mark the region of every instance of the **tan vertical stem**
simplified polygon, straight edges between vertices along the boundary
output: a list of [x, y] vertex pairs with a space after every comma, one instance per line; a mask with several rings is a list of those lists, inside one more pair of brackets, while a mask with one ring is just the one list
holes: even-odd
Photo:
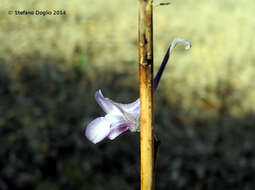
[[139, 0], [139, 35], [138, 39], [139, 57], [139, 72], [140, 94], [141, 109], [140, 122], [140, 134], [141, 168], [141, 190], [150, 190], [154, 189], [154, 160], [153, 126], [153, 18], [153, 14], [152, 0]]

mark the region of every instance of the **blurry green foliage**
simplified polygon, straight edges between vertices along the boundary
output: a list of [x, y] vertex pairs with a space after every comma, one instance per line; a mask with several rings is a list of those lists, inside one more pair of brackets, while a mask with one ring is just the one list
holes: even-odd
[[[101, 181], [95, 189], [100, 189], [104, 186], [108, 186], [111, 189], [110, 183], [104, 179], [103, 174], [109, 172], [107, 168], [103, 163], [106, 159], [113, 163], [114, 159], [110, 156], [112, 151], [102, 151], [104, 145], [98, 146], [98, 150], [92, 148], [95, 147], [87, 142], [84, 136], [85, 125], [97, 115], [96, 110], [98, 111], [93, 95], [94, 87], [90, 82], [86, 75], [82, 76], [71, 67], [64, 69], [52, 63], [48, 60], [45, 64], [38, 63], [33, 66], [24, 64], [14, 68], [14, 69], [3, 63], [0, 64], [1, 70], [0, 118], [1, 118], [0, 132], [1, 136], [1, 146], [0, 155], [1, 159], [0, 166], [1, 170], [0, 185], [1, 189], [42, 189], [47, 187], [47, 189], [85, 189], [91, 186]], [[133, 159], [131, 148], [125, 148], [125, 142], [124, 146], [127, 153], [123, 150], [118, 150], [118, 152], [123, 152], [122, 156], [117, 156], [121, 160], [112, 164], [117, 166], [126, 163], [126, 167], [133, 163], [128, 164], [128, 154]], [[113, 175], [118, 175], [118, 167], [110, 169]], [[105, 80], [102, 78], [97, 80], [102, 88]], [[103, 177], [97, 180], [97, 173]], [[130, 171], [131, 174], [136, 171]], [[136, 148], [138, 153], [138, 145]]]
[[[76, 72], [73, 67], [62, 67], [49, 60], [43, 62], [41, 58], [39, 63], [32, 65], [23, 64], [13, 68], [4, 63], [0, 63], [0, 132], [1, 136], [0, 163], [0, 190], [15, 189], [21, 190], [33, 189], [40, 190], [45, 188], [55, 190], [89, 189], [93, 190], [108, 189], [117, 189], [121, 186], [123, 190], [139, 189], [139, 133], [133, 133], [125, 134], [113, 141], [105, 141], [97, 145], [91, 144], [84, 136], [85, 126], [93, 119], [103, 114], [93, 97], [95, 90], [101, 88], [106, 96], [120, 102], [130, 102], [136, 99], [138, 95], [136, 83], [127, 84], [126, 80], [131, 81], [132, 76], [104, 70], [100, 71], [89, 68], [81, 74]], [[188, 113], [177, 104], [168, 103], [168, 96], [160, 86], [155, 98], [155, 130], [162, 143], [159, 150], [157, 185], [158, 189], [208, 189], [253, 189], [254, 185], [255, 160], [254, 125], [254, 114], [251, 113], [241, 117], [232, 117], [229, 113], [231, 105], [223, 101], [221, 106], [226, 108], [223, 116], [213, 118], [203, 113], [201, 118], [192, 118], [192, 112]], [[96, 79], [96, 84], [90, 76], [91, 72]], [[183, 104], [181, 98], [178, 103]]]

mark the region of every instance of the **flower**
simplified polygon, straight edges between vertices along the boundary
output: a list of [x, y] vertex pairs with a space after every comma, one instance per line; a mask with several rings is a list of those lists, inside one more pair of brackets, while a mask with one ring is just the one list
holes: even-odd
[[[135, 132], [139, 132], [140, 118], [140, 99], [138, 99], [134, 102], [129, 104], [125, 104], [117, 103], [110, 99], [103, 96], [101, 90], [98, 90], [95, 94], [95, 98], [97, 102], [106, 114], [104, 117], [99, 117], [94, 120], [88, 124], [87, 129], [86, 127], [85, 135], [89, 140], [95, 144], [101, 141], [106, 138], [112, 140], [114, 139], [123, 133], [128, 131]], [[154, 79], [154, 92], [157, 88], [164, 69], [167, 63], [171, 53], [176, 44], [180, 42], [185, 44], [187, 49], [191, 48], [191, 43], [183, 38], [175, 38], [169, 47], [167, 51], [159, 69]]]
[[108, 98], [105, 98], [100, 90], [95, 93], [95, 98], [97, 102], [106, 114], [104, 117], [99, 117], [89, 123], [86, 129], [86, 137], [92, 142], [96, 144], [102, 140], [107, 137], [112, 140], [121, 134], [129, 130], [133, 132], [139, 131], [140, 103], [139, 99], [132, 103], [128, 104], [123, 104], [117, 103]]

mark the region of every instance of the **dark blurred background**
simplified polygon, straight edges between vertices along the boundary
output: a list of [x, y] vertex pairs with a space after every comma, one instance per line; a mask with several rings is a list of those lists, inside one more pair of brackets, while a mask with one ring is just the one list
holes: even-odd
[[[127, 133], [113, 141], [107, 140], [95, 145], [88, 141], [84, 135], [87, 124], [97, 117], [105, 115], [94, 99], [95, 90], [102, 89], [105, 96], [122, 103], [130, 103], [139, 97], [137, 53], [137, 1], [123, 1], [113, 0], [105, 1], [79, 0], [63, 1], [59, 0], [53, 1], [20, 0], [16, 1], [2, 0], [0, 10], [0, 144], [0, 190], [45, 190], [71, 190], [82, 189], [86, 190], [117, 189], [129, 190], [139, 189], [140, 170], [139, 133]], [[165, 71], [158, 90], [155, 95], [155, 131], [161, 142], [158, 156], [156, 180], [156, 189], [189, 190], [211, 190], [218, 189], [251, 190], [255, 189], [255, 87], [254, 83], [255, 73], [255, 42], [254, 38], [255, 24], [254, 16], [255, 3], [251, 1], [240, 1], [224, 0], [220, 1], [186, 0], [179, 1], [175, 0], [168, 6], [157, 6], [154, 10], [154, 33], [155, 71], [156, 71], [171, 40], [175, 37], [183, 37], [191, 41], [193, 46], [191, 50], [185, 52], [181, 46], [176, 48], [170, 62]], [[25, 15], [15, 15], [15, 10], [66, 10], [66, 15], [53, 16]], [[155, 5], [165, 1], [154, 0]], [[13, 14], [7, 13], [14, 10]]]

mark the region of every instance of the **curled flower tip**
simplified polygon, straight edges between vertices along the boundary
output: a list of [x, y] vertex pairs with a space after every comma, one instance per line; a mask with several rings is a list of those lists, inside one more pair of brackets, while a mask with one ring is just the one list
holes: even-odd
[[167, 51], [164, 58], [156, 75], [154, 79], [154, 92], [157, 89], [161, 76], [168, 61], [172, 52], [172, 51], [177, 44], [178, 43], [182, 43], [186, 46], [185, 47], [186, 50], [191, 48], [191, 43], [187, 40], [186, 40], [183, 38], [178, 37], [174, 39], [167, 50]]
[[170, 48], [169, 52], [170, 50], [170, 55], [172, 51], [178, 43], [183, 43], [185, 45], [185, 49], [187, 50], [191, 48], [191, 42], [187, 40], [186, 40], [183, 38], [177, 37], [176, 39], [175, 37], [171, 44]]

